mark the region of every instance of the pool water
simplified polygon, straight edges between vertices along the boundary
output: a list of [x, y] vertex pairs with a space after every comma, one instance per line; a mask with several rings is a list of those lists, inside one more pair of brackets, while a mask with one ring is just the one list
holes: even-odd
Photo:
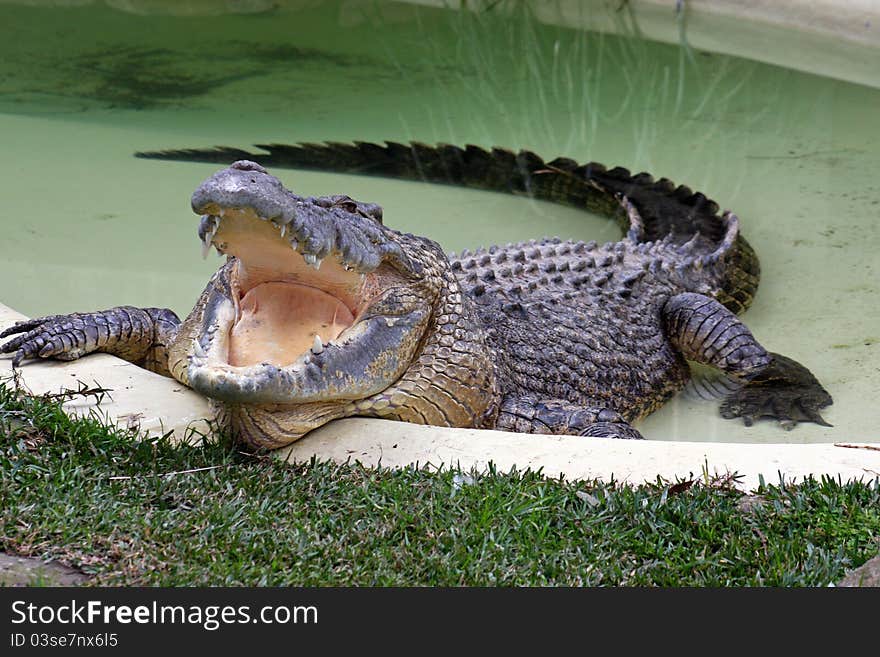
[[[248, 15], [185, 17], [133, 15], [98, 5], [60, 9], [0, 4], [0, 191], [0, 301], [29, 315], [97, 309], [115, 305], [166, 306], [185, 316], [219, 260], [202, 260], [188, 195], [217, 165], [135, 160], [135, 150], [325, 140], [414, 140], [528, 148], [548, 158], [561, 155], [651, 172], [701, 191], [739, 215], [744, 233], [762, 260], [763, 279], [755, 303], [743, 318], [763, 345], [808, 365], [836, 399], [824, 415], [834, 428], [802, 424], [789, 433], [766, 421], [749, 428], [717, 416], [717, 403], [681, 396], [638, 426], [648, 438], [711, 441], [811, 442], [880, 440], [880, 181], [880, 90], [744, 60], [667, 45], [540, 24], [530, 16], [525, 2], [514, 11], [457, 12], [399, 3], [333, 1]], [[305, 195], [343, 193], [384, 206], [387, 225], [435, 238], [450, 251], [547, 235], [608, 241], [620, 238], [612, 222], [567, 208], [470, 190], [349, 176], [275, 170], [286, 185]]]

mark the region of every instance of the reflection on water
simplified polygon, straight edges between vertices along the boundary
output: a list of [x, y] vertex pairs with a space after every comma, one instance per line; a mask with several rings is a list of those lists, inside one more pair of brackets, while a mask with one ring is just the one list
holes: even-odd
[[[878, 282], [880, 187], [880, 91], [748, 61], [643, 41], [542, 25], [531, 19], [525, 2], [516, 12], [450, 12], [398, 3], [310, 2], [300, 9], [239, 16], [180, 17], [131, 15], [96, 6], [62, 10], [0, 5], [0, 177], [4, 198], [0, 247], [0, 300], [28, 314], [94, 309], [120, 304], [169, 306], [186, 314], [218, 261], [199, 259], [195, 217], [188, 208], [189, 193], [216, 166], [136, 160], [133, 151], [226, 144], [335, 140], [416, 140], [530, 148], [548, 158], [561, 155], [647, 171], [687, 184], [737, 212], [762, 261], [764, 281], [745, 320], [763, 344], [809, 365], [836, 399], [825, 415], [834, 429], [805, 425], [787, 433], [767, 422], [750, 428], [717, 418], [716, 404], [678, 398], [639, 427], [651, 438], [729, 441], [843, 441], [880, 439], [880, 310]], [[287, 185], [307, 195], [344, 193], [383, 205], [388, 225], [430, 236], [453, 250], [550, 234], [605, 241], [619, 238], [611, 222], [564, 208], [497, 195], [418, 184], [292, 171], [275, 171]]]

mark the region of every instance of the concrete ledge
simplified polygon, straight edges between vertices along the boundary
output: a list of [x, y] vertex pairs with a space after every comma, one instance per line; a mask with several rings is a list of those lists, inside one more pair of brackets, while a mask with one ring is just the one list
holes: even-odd
[[[880, 477], [880, 450], [877, 445], [787, 444], [747, 444], [608, 440], [558, 436], [536, 436], [504, 432], [441, 428], [370, 419], [354, 418], [333, 422], [315, 431], [293, 445], [276, 452], [278, 458], [300, 462], [315, 456], [340, 462], [357, 461], [369, 466], [400, 467], [417, 464], [483, 470], [491, 460], [503, 472], [513, 467], [539, 469], [549, 476], [563, 475], [568, 479], [614, 479], [636, 484], [662, 477], [670, 480], [710, 474], [739, 473], [741, 488], [755, 489], [762, 474], [768, 483], [776, 483], [780, 475], [789, 481], [811, 475], [827, 475], [849, 480]], [[111, 356], [94, 354], [80, 360], [67, 363], [52, 361], [28, 363], [20, 369], [22, 382], [36, 395], [76, 387], [78, 380], [92, 386], [95, 382], [114, 391], [99, 407], [92, 400], [76, 400], [64, 406], [73, 414], [98, 413], [101, 417], [124, 426], [138, 427], [145, 435], [161, 435], [170, 432], [181, 441], [208, 431], [209, 408], [205, 399], [171, 379], [160, 377]], [[0, 304], [0, 330], [24, 317]], [[11, 376], [10, 356], [0, 356], [0, 379]]]
[[856, 447], [842, 447], [831, 444], [798, 445], [790, 444], [748, 444], [586, 439], [569, 436], [536, 436], [495, 431], [427, 427], [380, 420], [345, 419], [329, 424], [289, 447], [278, 451], [278, 456], [293, 461], [307, 461], [313, 454], [340, 462], [348, 460], [389, 467], [401, 467], [417, 463], [484, 470], [491, 460], [500, 471], [507, 471], [513, 467], [539, 469], [549, 476], [565, 475], [566, 479], [612, 479], [637, 484], [661, 477], [668, 480], [690, 479], [707, 471], [709, 475], [735, 473], [742, 475], [740, 486], [748, 490], [758, 487], [760, 474], [769, 483], [777, 483], [780, 475], [789, 481], [809, 476], [831, 475], [845, 480], [880, 477], [880, 447], [861, 444]]
[[[681, 16], [676, 11], [677, 0], [548, 0], [528, 4], [530, 11], [538, 21], [548, 24], [585, 30], [639, 36], [666, 43], [679, 44], [683, 35], [689, 45], [697, 49], [740, 57], [880, 88], [880, 3], [870, 0], [684, 0]], [[495, 4], [492, 0], [472, 0], [462, 6], [477, 12]], [[409, 3], [448, 8], [454, 5], [447, 0], [405, 0]], [[493, 12], [516, 11], [521, 3], [511, 2], [493, 6]]]

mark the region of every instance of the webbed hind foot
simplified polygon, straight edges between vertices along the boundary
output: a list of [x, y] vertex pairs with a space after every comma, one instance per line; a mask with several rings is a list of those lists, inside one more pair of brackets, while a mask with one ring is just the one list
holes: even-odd
[[770, 352], [772, 359], [769, 365], [742, 387], [726, 397], [720, 407], [721, 416], [727, 419], [741, 417], [746, 426], [750, 426], [757, 420], [764, 418], [776, 419], [784, 429], [790, 430], [800, 422], [811, 422], [824, 426], [832, 426], [821, 417], [819, 410], [832, 404], [832, 398], [808, 369], [790, 358]]

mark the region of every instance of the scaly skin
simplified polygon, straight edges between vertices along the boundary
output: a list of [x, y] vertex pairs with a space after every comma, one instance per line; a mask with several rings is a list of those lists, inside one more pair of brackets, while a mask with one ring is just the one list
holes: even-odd
[[626, 230], [621, 242], [604, 244], [545, 239], [447, 257], [433, 241], [386, 228], [380, 207], [344, 197], [304, 198], [291, 193], [254, 161], [239, 161], [205, 181], [193, 194], [193, 210], [203, 215], [198, 237], [228, 256], [182, 325], [170, 311], [126, 309], [28, 320], [0, 335], [21, 334], [1, 347], [16, 354], [14, 364], [31, 357], [74, 358], [94, 350], [106, 351], [174, 377], [214, 400], [219, 421], [244, 443], [256, 448], [279, 448], [334, 418], [359, 415], [446, 426], [492, 428], [524, 432], [639, 438], [632, 425], [679, 391], [689, 378], [688, 360], [712, 365], [743, 382], [721, 405], [724, 417], [777, 418], [787, 429], [804, 420], [825, 424], [817, 410], [832, 403], [829, 395], [803, 365], [766, 351], [735, 315], [749, 306], [759, 282], [758, 258], [739, 233], [738, 219], [698, 193], [649, 176], [559, 158], [547, 163], [531, 153], [442, 146], [357, 144], [263, 146], [269, 153], [255, 154], [226, 148], [141, 154], [145, 157], [221, 161], [245, 157], [271, 165], [346, 171], [472, 186], [570, 204], [610, 216]]

